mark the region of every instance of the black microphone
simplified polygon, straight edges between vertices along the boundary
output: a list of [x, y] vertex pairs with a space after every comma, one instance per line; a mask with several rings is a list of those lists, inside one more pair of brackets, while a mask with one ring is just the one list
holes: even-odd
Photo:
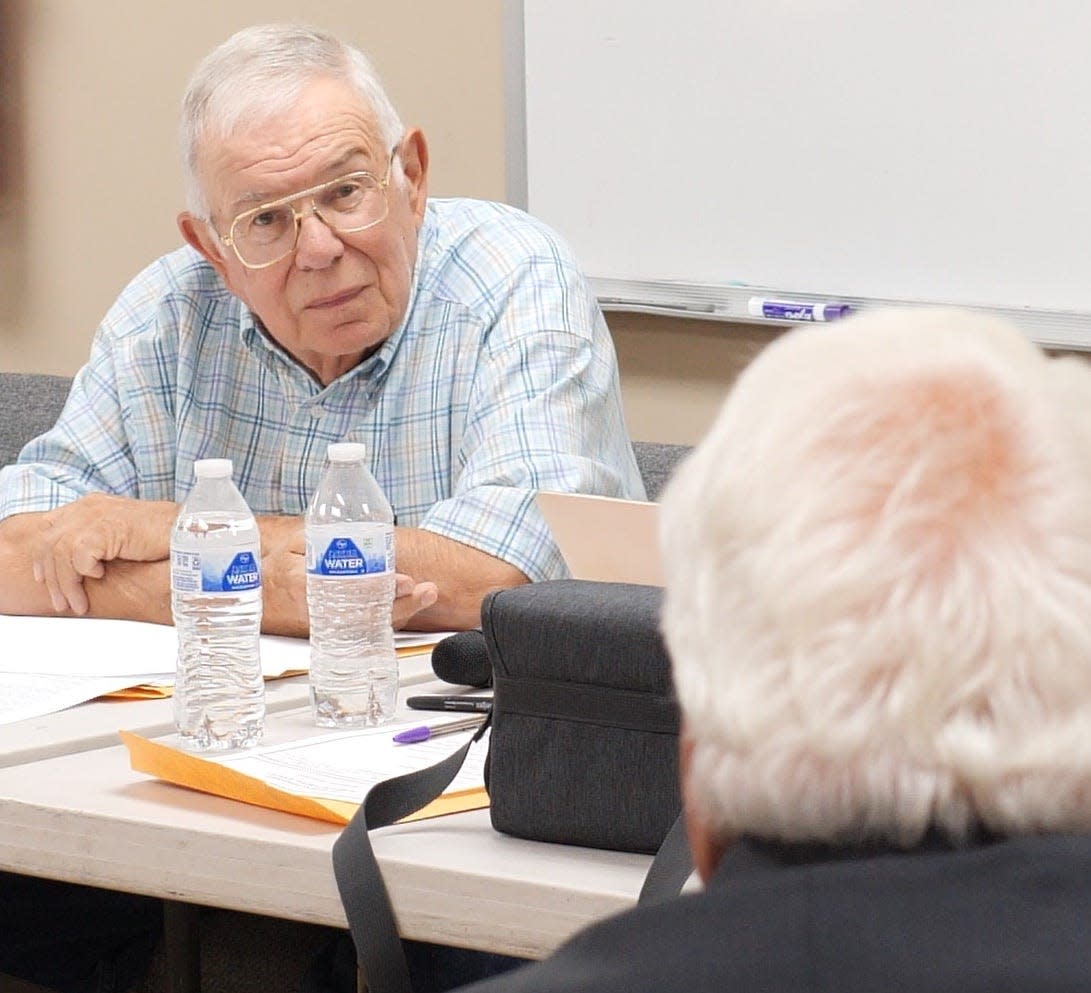
[[479, 628], [453, 634], [439, 641], [432, 650], [431, 660], [434, 672], [440, 679], [453, 684], [488, 688], [492, 683], [492, 669], [487, 653], [484, 635]]

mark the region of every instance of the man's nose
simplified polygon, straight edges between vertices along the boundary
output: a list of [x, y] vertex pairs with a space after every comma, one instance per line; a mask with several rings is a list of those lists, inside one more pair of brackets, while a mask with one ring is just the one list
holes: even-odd
[[325, 221], [315, 206], [312, 204], [302, 208], [295, 260], [299, 267], [307, 270], [325, 268], [341, 257], [344, 251], [344, 244], [338, 235]]

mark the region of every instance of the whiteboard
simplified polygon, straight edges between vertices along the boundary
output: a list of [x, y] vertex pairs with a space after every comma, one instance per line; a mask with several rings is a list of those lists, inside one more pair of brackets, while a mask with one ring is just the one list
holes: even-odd
[[691, 310], [700, 316], [746, 319], [746, 299], [755, 293], [799, 299], [964, 304], [1014, 314], [1041, 341], [1091, 348], [1091, 6], [1074, 0], [915, 0], [671, 0], [524, 0], [526, 207], [564, 234], [605, 300], [624, 309]]

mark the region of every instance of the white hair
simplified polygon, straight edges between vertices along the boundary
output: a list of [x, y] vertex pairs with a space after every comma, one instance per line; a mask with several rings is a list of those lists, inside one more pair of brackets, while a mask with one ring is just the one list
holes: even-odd
[[977, 825], [1003, 834], [1091, 830], [1091, 369], [1080, 358], [1050, 359], [1013, 327], [993, 318], [950, 310], [884, 310], [789, 333], [767, 348], [741, 376], [712, 428], [666, 490], [660, 523], [667, 579], [663, 626], [688, 732], [693, 740], [691, 800], [710, 829], [724, 840], [744, 834], [782, 840], [842, 843], [881, 839], [909, 846], [934, 826], [957, 840]]
[[[372, 65], [362, 52], [317, 29], [295, 24], [270, 24], [250, 27], [237, 32], [205, 57], [195, 70], [183, 98], [180, 137], [187, 208], [193, 215], [207, 218], [209, 209], [199, 172], [199, 155], [203, 142], [225, 139], [241, 128], [252, 128], [290, 108], [305, 86], [317, 78], [330, 78], [350, 84], [375, 116], [376, 125], [388, 151], [393, 148], [403, 134], [403, 125]], [[393, 166], [394, 175], [400, 179], [399, 166]]]

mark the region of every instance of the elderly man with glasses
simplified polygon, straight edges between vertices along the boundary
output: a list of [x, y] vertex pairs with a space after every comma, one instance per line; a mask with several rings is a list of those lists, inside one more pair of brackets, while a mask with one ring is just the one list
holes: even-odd
[[326, 35], [297, 26], [277, 25], [242, 30], [199, 65], [183, 103], [182, 135], [188, 206], [178, 221], [188, 246], [159, 259], [134, 279], [107, 315], [57, 425], [25, 449], [18, 464], [0, 473], [0, 612], [89, 614], [169, 622], [168, 532], [200, 458], [230, 457], [240, 488], [260, 520], [265, 581], [265, 631], [307, 634], [301, 515], [315, 487], [329, 441], [361, 441], [397, 515], [396, 551], [399, 577], [395, 624], [433, 630], [476, 626], [482, 597], [490, 589], [562, 575], [564, 565], [532, 500], [537, 488], [639, 498], [644, 494], [625, 429], [614, 351], [599, 308], [565, 246], [544, 225], [500, 203], [427, 199], [428, 150], [421, 131], [403, 126], [364, 55]]

